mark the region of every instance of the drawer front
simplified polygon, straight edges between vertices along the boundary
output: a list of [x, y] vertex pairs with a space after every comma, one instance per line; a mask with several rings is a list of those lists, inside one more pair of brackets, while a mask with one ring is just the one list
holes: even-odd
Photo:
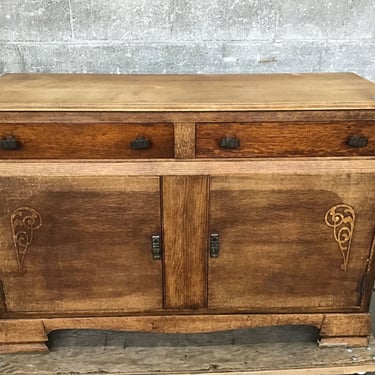
[[197, 157], [267, 157], [310, 156], [358, 156], [375, 155], [375, 122], [352, 122], [348, 123], [227, 123], [203, 123], [197, 124], [197, 148], [196, 153]]
[[162, 124], [0, 124], [0, 159], [73, 159], [77, 158], [84, 159], [125, 159], [162, 158], [174, 158], [174, 135], [173, 124], [168, 123]]

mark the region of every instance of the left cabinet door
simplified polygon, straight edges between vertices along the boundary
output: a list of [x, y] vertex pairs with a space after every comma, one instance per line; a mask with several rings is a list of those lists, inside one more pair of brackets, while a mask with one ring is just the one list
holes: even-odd
[[25, 177], [0, 177], [0, 277], [2, 285], [2, 305], [7, 314], [29, 312], [37, 313], [106, 312], [150, 311], [162, 308], [162, 260], [154, 260], [152, 254], [152, 236], [160, 236], [160, 186], [159, 177], [111, 177], [78, 176], [50, 177], [29, 176]]

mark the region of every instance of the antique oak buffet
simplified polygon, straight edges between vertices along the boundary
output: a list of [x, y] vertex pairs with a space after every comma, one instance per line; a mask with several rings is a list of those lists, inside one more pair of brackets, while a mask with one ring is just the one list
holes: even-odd
[[320, 345], [366, 345], [371, 330], [369, 308], [374, 276], [375, 170], [375, 85], [352, 73], [318, 74], [154, 76], [140, 75], [76, 75], [6, 74], [0, 81], [0, 351], [7, 352], [46, 350], [47, 333], [59, 329], [101, 329], [158, 332], [201, 332], [276, 325], [312, 325], [320, 330]]

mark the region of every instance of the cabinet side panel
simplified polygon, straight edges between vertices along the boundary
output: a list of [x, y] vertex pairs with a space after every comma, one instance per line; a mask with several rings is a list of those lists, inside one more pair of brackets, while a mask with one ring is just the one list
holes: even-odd
[[181, 308], [197, 308], [206, 307], [207, 303], [207, 227], [208, 177], [203, 176], [169, 176], [162, 179], [163, 209], [164, 264], [165, 296], [164, 304], [166, 308], [176, 309]]

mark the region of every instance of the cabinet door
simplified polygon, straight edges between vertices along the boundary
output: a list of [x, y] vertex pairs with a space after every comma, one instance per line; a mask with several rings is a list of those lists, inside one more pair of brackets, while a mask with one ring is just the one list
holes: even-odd
[[369, 259], [373, 235], [375, 190], [374, 175], [353, 173], [348, 169], [346, 173], [332, 171], [328, 173], [310, 175], [290, 172], [258, 173], [247, 176], [211, 177], [210, 192], [209, 223], [210, 233], [219, 235], [219, 254], [217, 258], [209, 258], [208, 303], [210, 308], [221, 309], [236, 308], [252, 311], [273, 310], [330, 310], [357, 309], [361, 302], [362, 291]]
[[0, 266], [5, 310], [9, 313], [33, 312], [114, 311], [154, 310], [162, 307], [162, 284], [161, 261], [152, 258], [152, 235], [160, 235], [160, 190], [158, 177], [4, 177], [0, 179]]

